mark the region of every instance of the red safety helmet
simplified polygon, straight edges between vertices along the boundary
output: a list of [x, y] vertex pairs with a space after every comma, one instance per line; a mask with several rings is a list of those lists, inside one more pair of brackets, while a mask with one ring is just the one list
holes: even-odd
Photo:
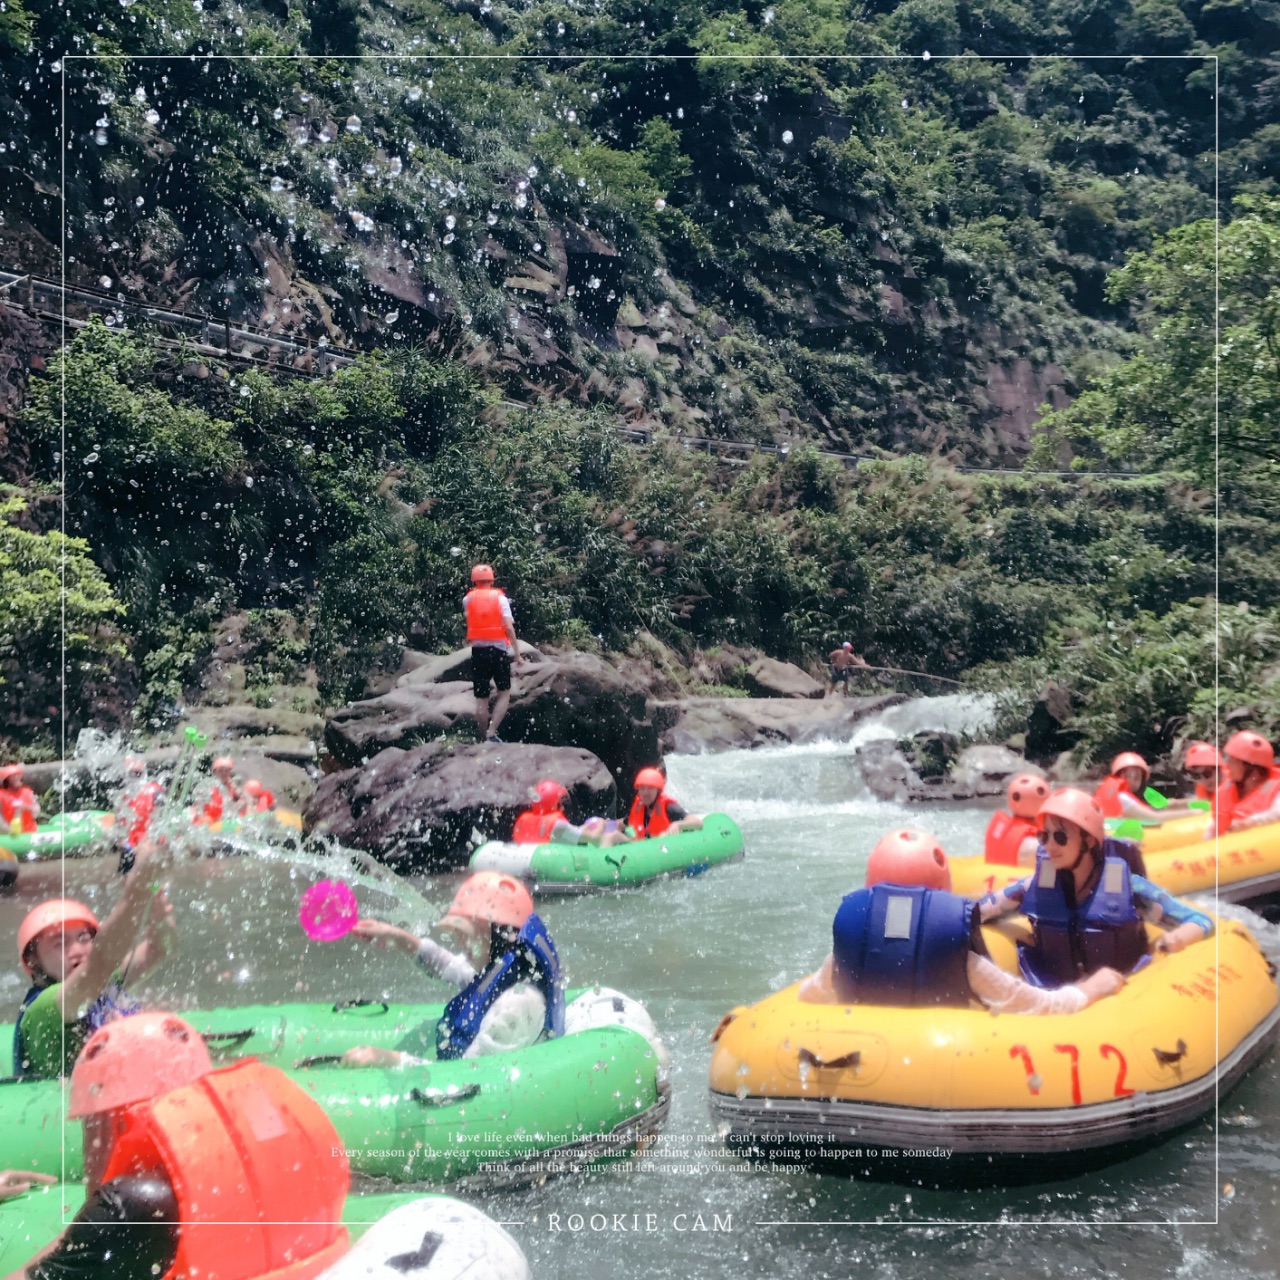
[[637, 789], [641, 787], [654, 787], [661, 791], [665, 786], [665, 779], [662, 773], [655, 767], [647, 767], [641, 769], [636, 776], [634, 785]]
[[1056, 816], [1078, 826], [1100, 846], [1104, 838], [1104, 816], [1100, 807], [1094, 798], [1081, 790], [1073, 788], [1066, 788], [1052, 794], [1042, 805], [1037, 815], [1043, 828], [1043, 820], [1049, 816]]
[[1233, 734], [1224, 745], [1223, 754], [1247, 764], [1254, 765], [1269, 769], [1274, 766], [1274, 750], [1270, 742], [1257, 732], [1245, 730]]
[[492, 583], [496, 577], [493, 568], [487, 564], [476, 564], [471, 571], [471, 582], [476, 585], [484, 583]]
[[78, 901], [66, 899], [53, 899], [39, 904], [26, 914], [19, 927], [17, 941], [20, 961], [25, 971], [30, 975], [34, 972], [27, 955], [28, 949], [40, 936], [50, 929], [77, 926], [92, 928], [95, 932], [101, 927], [98, 919], [88, 907]]
[[908, 886], [918, 886], [946, 891], [951, 890], [951, 875], [946, 855], [934, 835], [914, 829], [899, 829], [883, 836], [873, 849], [868, 860], [865, 883], [868, 888], [883, 882]]
[[259, 797], [266, 794], [266, 790], [260, 780], [250, 778], [244, 785], [243, 790], [246, 795], [252, 797]]
[[80, 1118], [112, 1111], [154, 1098], [192, 1083], [214, 1070], [206, 1044], [197, 1031], [181, 1018], [169, 1013], [142, 1013], [114, 1020], [94, 1033], [80, 1052], [71, 1075], [68, 1117]]
[[535, 787], [531, 789], [534, 800], [534, 807], [536, 812], [545, 813], [553, 812], [568, 796], [568, 790], [556, 780], [541, 780]]
[[1145, 775], [1149, 776], [1151, 771], [1150, 767], [1143, 757], [1134, 751], [1119, 753], [1111, 762], [1110, 771], [1112, 775], [1118, 774], [1122, 769], [1131, 768], [1141, 769]]
[[513, 876], [494, 871], [481, 871], [472, 875], [460, 886], [446, 915], [439, 923], [442, 928], [469, 931], [469, 926], [477, 922], [521, 928], [533, 913], [534, 905], [527, 887]]
[[24, 772], [24, 766], [19, 763], [12, 763], [0, 767], [0, 785], [4, 785], [8, 782], [10, 778], [20, 778]]
[[214, 759], [211, 765], [211, 772], [216, 773], [223, 771], [232, 770], [234, 767], [234, 762], [232, 758], [228, 756], [222, 756]]
[[1010, 810], [1016, 816], [1027, 818], [1034, 818], [1049, 795], [1051, 790], [1046, 780], [1036, 775], [1023, 773], [1012, 778], [1008, 785], [1007, 798]]
[[1214, 745], [1203, 741], [1196, 741], [1189, 744], [1186, 750], [1183, 763], [1185, 768], [1221, 768], [1224, 764], [1222, 757]]

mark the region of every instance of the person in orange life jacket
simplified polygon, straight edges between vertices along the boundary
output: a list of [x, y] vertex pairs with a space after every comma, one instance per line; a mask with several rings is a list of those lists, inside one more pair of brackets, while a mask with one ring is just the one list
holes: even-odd
[[976, 903], [953, 894], [947, 857], [931, 834], [909, 829], [892, 831], [879, 841], [869, 857], [864, 888], [845, 896], [833, 922], [833, 948], [818, 971], [801, 982], [797, 999], [811, 1003], [876, 1003], [895, 1006], [943, 1005], [966, 1008], [974, 998], [994, 1012], [1038, 1014], [1075, 1012], [1123, 987], [1125, 978], [1113, 969], [1102, 969], [1081, 982], [1048, 992], [1000, 969], [988, 956]]
[[269, 790], [257, 779], [250, 778], [244, 785], [243, 794], [244, 802], [241, 807], [241, 812], [245, 814], [261, 813], [268, 812], [275, 808], [276, 801], [273, 793]]
[[[463, 602], [467, 631], [467, 641], [471, 648], [472, 689], [476, 699], [476, 720], [481, 737], [486, 741], [499, 742], [498, 730], [508, 710], [511, 686], [511, 669], [522, 665], [510, 604], [504, 592], [494, 586], [494, 571], [490, 565], [478, 564], [471, 571], [472, 590], [467, 593]], [[491, 685], [496, 691], [496, 697], [490, 709]]]
[[570, 825], [562, 807], [568, 796], [568, 791], [563, 785], [553, 780], [547, 779], [537, 783], [530, 793], [533, 805], [516, 817], [511, 840], [518, 843], [542, 844], [551, 841], [556, 827]]
[[1215, 746], [1202, 740], [1189, 743], [1184, 754], [1182, 770], [1194, 784], [1194, 799], [1211, 801], [1219, 788], [1225, 780], [1225, 762]]
[[1152, 818], [1157, 812], [1138, 797], [1140, 792], [1145, 787], [1150, 775], [1150, 767], [1142, 756], [1134, 752], [1122, 752], [1112, 762], [1110, 771], [1094, 791], [1094, 798], [1098, 803], [1105, 818]]
[[409, 955], [435, 976], [460, 989], [437, 1022], [412, 1031], [398, 1050], [358, 1045], [342, 1055], [342, 1066], [411, 1066], [430, 1060], [414, 1052], [415, 1048], [441, 1059], [469, 1058], [526, 1048], [544, 1037], [551, 1038], [564, 1034], [564, 981], [556, 948], [534, 908], [528, 890], [514, 877], [489, 870], [472, 874], [460, 887], [449, 910], [437, 927], [461, 941], [467, 954], [456, 954], [429, 938], [420, 938], [403, 928], [373, 920], [360, 920], [352, 935], [380, 946], [390, 945]]
[[1241, 831], [1280, 821], [1280, 769], [1276, 768], [1273, 747], [1267, 739], [1253, 731], [1245, 730], [1233, 734], [1222, 747], [1229, 779], [1218, 789], [1213, 802], [1213, 820], [1206, 834], [1206, 838], [1232, 831]]
[[639, 771], [635, 780], [635, 796], [628, 815], [626, 830], [605, 836], [599, 843], [606, 845], [702, 829], [703, 822], [702, 816], [690, 814], [665, 792], [666, 781], [665, 772], [657, 767], [646, 767]]
[[203, 804], [198, 804], [191, 820], [198, 825], [215, 825], [221, 822], [224, 816], [236, 815], [243, 794], [234, 777], [234, 762], [230, 756], [216, 757], [209, 768], [213, 780], [208, 783]]
[[339, 1132], [313, 1098], [281, 1071], [248, 1058], [215, 1070], [203, 1040], [189, 1024], [171, 1013], [149, 1013], [101, 1028], [84, 1046], [71, 1077], [68, 1116], [83, 1121], [86, 1202], [61, 1235], [8, 1280], [167, 1280], [213, 1274], [219, 1280], [310, 1280], [335, 1263], [349, 1248], [341, 1216], [351, 1179]]
[[37, 831], [40, 805], [31, 787], [23, 785], [24, 765], [17, 763], [0, 767], [0, 822], [9, 834], [16, 835]]
[[1030, 774], [1020, 774], [1010, 780], [1007, 790], [1009, 812], [999, 811], [993, 814], [986, 831], [984, 842], [984, 857], [987, 864], [1034, 866], [1038, 845], [1038, 825], [1035, 818], [1050, 793], [1050, 786], [1043, 778]]
[[124, 993], [124, 983], [155, 968], [176, 949], [176, 933], [171, 906], [163, 889], [152, 892], [150, 879], [161, 870], [166, 852], [148, 839], [135, 850], [134, 865], [125, 877], [121, 897], [101, 925], [88, 907], [72, 900], [50, 900], [30, 910], [18, 930], [19, 958], [32, 983], [20, 1007], [14, 1033], [14, 1076], [29, 1078], [54, 1078], [68, 1073], [81, 1046], [93, 1032], [113, 1018], [137, 1012], [140, 1006]]
[[145, 836], [152, 818], [164, 792], [163, 783], [148, 779], [145, 761], [140, 756], [125, 756], [126, 783], [118, 809], [117, 820], [122, 836], [120, 842], [127, 851], [133, 849]]
[[1040, 986], [1056, 986], [1088, 976], [1104, 966], [1128, 973], [1143, 965], [1149, 949], [1144, 920], [1167, 929], [1155, 942], [1154, 950], [1175, 952], [1212, 934], [1212, 919], [1176, 899], [1131, 870], [1120, 841], [1105, 837], [1103, 816], [1097, 801], [1083, 791], [1069, 787], [1051, 795], [1039, 810], [1042, 838], [1034, 876], [979, 899], [983, 922], [1013, 912], [1023, 912], [1034, 927], [1033, 944], [1019, 944], [1020, 966], [1028, 980]]

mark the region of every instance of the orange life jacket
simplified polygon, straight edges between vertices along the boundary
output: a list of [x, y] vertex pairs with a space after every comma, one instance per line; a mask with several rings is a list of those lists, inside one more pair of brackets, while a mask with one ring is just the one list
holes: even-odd
[[1003, 810], [993, 814], [986, 831], [984, 845], [984, 858], [988, 864], [1018, 866], [1018, 851], [1024, 840], [1037, 834], [1038, 826], [1033, 820], [1013, 815]]
[[[146, 834], [148, 826], [163, 788], [162, 783], [151, 781], [142, 784], [133, 795], [126, 799], [124, 808], [132, 813], [133, 821], [127, 832], [126, 839], [131, 846], [137, 844]], [[126, 812], [124, 820], [129, 822], [129, 816]]]
[[1126, 794], [1138, 801], [1143, 808], [1147, 808], [1132, 791], [1125, 779], [1117, 775], [1107, 775], [1094, 792], [1094, 799], [1098, 802], [1104, 817], [1116, 818], [1126, 816], [1119, 797]]
[[17, 789], [6, 787], [0, 787], [0, 816], [8, 827], [17, 819], [23, 832], [33, 832], [37, 830], [36, 810], [37, 803], [34, 791], [28, 785]]
[[515, 821], [512, 840], [519, 843], [542, 844], [550, 840], [552, 830], [558, 822], [568, 822], [566, 815], [558, 809], [547, 813], [541, 813], [531, 809], [520, 814]]
[[125, 1125], [114, 1144], [102, 1181], [160, 1167], [172, 1186], [178, 1206], [179, 1240], [175, 1261], [162, 1280], [186, 1277], [202, 1280], [310, 1280], [338, 1260], [348, 1249], [348, 1235], [340, 1220], [349, 1185], [348, 1163], [339, 1134], [318, 1104], [279, 1070], [248, 1059], [215, 1071], [192, 1084], [124, 1109]]
[[660, 793], [648, 815], [647, 824], [645, 818], [646, 812], [638, 795], [634, 800], [628, 818], [628, 823], [638, 838], [656, 837], [667, 831], [673, 825], [666, 808], [675, 802], [664, 793]]
[[263, 813], [272, 810], [276, 803], [274, 795], [264, 787], [258, 796], [245, 796], [246, 803], [244, 807], [247, 812]]
[[492, 642], [509, 642], [501, 605], [504, 595], [502, 590], [494, 588], [475, 588], [464, 598], [464, 609], [466, 617], [468, 644], [479, 641]]
[[1280, 796], [1280, 768], [1273, 768], [1268, 779], [1247, 796], [1241, 798], [1235, 783], [1228, 780], [1214, 796], [1213, 809], [1217, 832], [1220, 836], [1225, 834], [1234, 820], [1256, 815], [1271, 809]]

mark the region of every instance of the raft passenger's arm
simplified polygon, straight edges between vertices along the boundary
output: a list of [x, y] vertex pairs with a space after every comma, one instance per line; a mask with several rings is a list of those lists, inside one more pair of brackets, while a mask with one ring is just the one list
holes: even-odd
[[1168, 930], [1153, 944], [1156, 950], [1174, 952], [1212, 935], [1214, 926], [1212, 918], [1140, 876], [1133, 876], [1131, 882], [1135, 906], [1143, 919]]

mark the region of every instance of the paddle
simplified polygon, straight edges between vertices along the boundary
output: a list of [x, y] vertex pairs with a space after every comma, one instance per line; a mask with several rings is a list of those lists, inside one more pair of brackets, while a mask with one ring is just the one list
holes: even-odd
[[316, 883], [303, 894], [299, 910], [299, 923], [309, 938], [319, 941], [337, 940], [351, 931], [360, 917], [355, 893], [343, 882], [325, 879]]
[[1210, 801], [1197, 799], [1188, 801], [1187, 808], [1204, 812], [1212, 812], [1212, 805]]
[[1116, 825], [1112, 833], [1115, 838], [1131, 840], [1142, 840], [1145, 825], [1134, 819], [1126, 819]]
[[1147, 787], [1143, 793], [1143, 799], [1153, 808], [1158, 810], [1166, 808], [1170, 801], [1161, 793], [1152, 787]]

